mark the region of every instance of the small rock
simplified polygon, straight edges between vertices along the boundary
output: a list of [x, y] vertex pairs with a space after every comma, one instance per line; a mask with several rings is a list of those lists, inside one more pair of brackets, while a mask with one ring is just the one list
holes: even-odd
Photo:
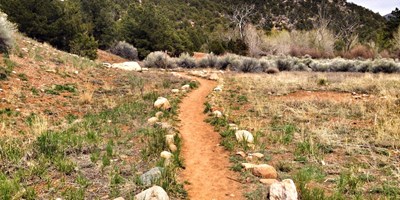
[[246, 170], [251, 169], [257, 166], [256, 164], [248, 163], [241, 163], [241, 164]]
[[264, 184], [268, 186], [269, 186], [275, 183], [279, 183], [279, 181], [275, 179], [260, 179], [259, 181]]
[[189, 90], [190, 89], [190, 85], [186, 84], [187, 85], [184, 85], [180, 88], [183, 90]]
[[214, 111], [213, 114], [214, 117], [219, 118], [223, 117], [223, 114], [219, 111]]
[[162, 151], [160, 155], [163, 159], [164, 157], [167, 161], [168, 160], [172, 157], [172, 153], [171, 153], [167, 151], [163, 151], [163, 153]]
[[162, 109], [167, 110], [171, 108], [171, 106], [168, 100], [169, 99], [167, 99], [163, 97], [160, 97], [155, 101], [154, 106], [154, 107]]
[[173, 144], [174, 144], [174, 135], [169, 134], [165, 136], [166, 138], [166, 142], [168, 145]]
[[135, 199], [138, 200], [169, 200], [169, 196], [168, 195], [163, 188], [162, 188], [158, 186], [154, 186], [142, 192], [135, 196]]
[[215, 73], [213, 73], [211, 74], [209, 79], [211, 80], [215, 80], [215, 81], [219, 79], [219, 76]]
[[259, 153], [254, 153], [250, 155], [257, 157], [258, 158], [262, 158], [265, 156], [263, 154]]
[[163, 116], [163, 112], [160, 111], [156, 113], [155, 116], [155, 117], [160, 118]]
[[153, 168], [148, 171], [140, 176], [140, 180], [144, 186], [148, 187], [149, 186], [150, 186], [161, 177], [163, 169], [164, 168], [158, 167], [154, 167], [156, 168]]
[[75, 74], [79, 74], [79, 71], [74, 71]]
[[238, 130], [239, 129], [237, 125], [236, 124], [232, 124], [232, 123], [228, 125], [230, 130]]
[[146, 121], [150, 124], [155, 124], [158, 120], [158, 118], [156, 117], [152, 117], [150, 118]]
[[177, 146], [174, 144], [169, 144], [169, 146], [168, 146], [171, 152], [176, 152], [177, 150]]
[[122, 197], [117, 197], [119, 198], [115, 198], [114, 200], [126, 200]]
[[217, 92], [221, 92], [222, 90], [223, 89], [219, 86], [218, 85], [215, 89], [214, 87], [214, 91]]
[[268, 179], [276, 179], [278, 176], [277, 172], [275, 168], [267, 164], [260, 164], [262, 165], [258, 165], [252, 168], [252, 171], [253, 175], [263, 178]]
[[141, 68], [142, 71], [149, 71], [149, 68]]
[[294, 183], [291, 179], [286, 179], [281, 182], [275, 183], [273, 183], [270, 187], [269, 192], [270, 200], [296, 200], [298, 199], [298, 195], [295, 184]]
[[174, 93], [179, 93], [179, 89], [172, 89], [171, 92]]
[[242, 157], [246, 157], [246, 153], [242, 152], [244, 151], [240, 151], [236, 153], [236, 155], [240, 155]]
[[249, 132], [245, 130], [238, 130], [240, 131], [236, 131], [235, 135], [238, 142], [240, 142], [245, 141], [249, 143], [253, 143], [254, 142], [254, 138], [252, 134]]

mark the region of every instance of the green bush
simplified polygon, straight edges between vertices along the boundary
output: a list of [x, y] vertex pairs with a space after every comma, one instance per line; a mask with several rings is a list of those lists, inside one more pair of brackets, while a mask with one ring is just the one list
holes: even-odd
[[110, 52], [123, 58], [130, 60], [137, 60], [138, 58], [138, 53], [136, 48], [132, 45], [124, 41], [120, 41], [114, 45], [110, 50]]
[[94, 37], [92, 36], [90, 36], [85, 33], [86, 34], [78, 34], [76, 38], [70, 42], [70, 52], [76, 54], [80, 56], [86, 57], [90, 59], [95, 60], [97, 57], [97, 52], [98, 44]]
[[11, 48], [12, 48], [14, 40], [13, 41], [14, 28], [15, 30], [14, 25], [7, 20], [7, 15], [6, 15], [0, 11], [0, 53], [8, 53]]

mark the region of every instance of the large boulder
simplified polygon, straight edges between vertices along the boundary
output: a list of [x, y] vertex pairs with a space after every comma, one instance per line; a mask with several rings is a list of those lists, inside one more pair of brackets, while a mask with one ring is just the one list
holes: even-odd
[[133, 62], [134, 61], [130, 62], [118, 63], [112, 65], [113, 68], [116, 68], [129, 71], [142, 71], [142, 69], [138, 62]]
[[162, 188], [158, 186], [154, 186], [136, 195], [135, 198], [137, 200], [169, 200], [169, 196], [168, 195], [163, 188]]
[[275, 168], [267, 164], [261, 164], [256, 166], [252, 168], [251, 167], [252, 174], [261, 178], [268, 179], [276, 179], [278, 176], [277, 172]]
[[235, 135], [238, 142], [240, 142], [245, 141], [249, 143], [253, 143], [254, 142], [254, 138], [252, 134], [248, 131], [244, 130], [239, 130], [237, 131], [236, 131]]
[[161, 178], [163, 168], [159, 167], [154, 167], [156, 168], [153, 168], [147, 172], [141, 175], [140, 178], [141, 181], [143, 185], [147, 187], [150, 186], [156, 181]]
[[171, 108], [171, 106], [168, 100], [169, 99], [167, 99], [163, 97], [157, 97], [159, 98], [155, 101], [154, 106], [155, 108], [164, 109], [162, 110], [167, 110]]
[[294, 183], [291, 179], [286, 179], [281, 182], [273, 183], [269, 188], [269, 192], [270, 200], [296, 200], [298, 199], [298, 195], [295, 184]]

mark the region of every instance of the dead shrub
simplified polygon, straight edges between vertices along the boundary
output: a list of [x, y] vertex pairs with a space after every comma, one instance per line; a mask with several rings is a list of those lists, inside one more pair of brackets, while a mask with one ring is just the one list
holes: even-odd
[[348, 52], [346, 52], [343, 56], [344, 58], [349, 59], [356, 59], [360, 58], [367, 59], [371, 59], [375, 58], [375, 54], [373, 51], [373, 50], [366, 46], [362, 45], [357, 45]]

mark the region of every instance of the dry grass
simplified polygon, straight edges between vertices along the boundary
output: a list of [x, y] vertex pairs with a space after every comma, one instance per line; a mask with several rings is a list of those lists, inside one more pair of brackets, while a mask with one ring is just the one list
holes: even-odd
[[[269, 163], [280, 169], [282, 161], [289, 165], [291, 170], [280, 171], [280, 178], [289, 177], [294, 178], [303, 194], [304, 199], [310, 199], [301, 185], [303, 179], [299, 178], [304, 173], [304, 169], [317, 168], [322, 170], [323, 180], [312, 180], [313, 184], [306, 190], [319, 189], [325, 191], [326, 195], [338, 198], [340, 187], [351, 187], [347, 185], [338, 185], [342, 177], [357, 182], [354, 191], [341, 194], [347, 198], [359, 195], [365, 198], [377, 198], [381, 199], [398, 197], [399, 191], [395, 189], [393, 193], [387, 194], [377, 192], [384, 184], [386, 188], [396, 188], [400, 183], [400, 143], [400, 77], [396, 75], [372, 74], [332, 73], [290, 73], [284, 72], [276, 75], [264, 75], [228, 74], [225, 78], [225, 87], [222, 93], [214, 94], [210, 99], [212, 105], [224, 108], [229, 115], [228, 121], [238, 124], [242, 128], [249, 129], [258, 136], [257, 143], [255, 151], [265, 152], [272, 157]], [[238, 103], [243, 95], [249, 100], [244, 103]], [[350, 178], [343, 174], [350, 173]], [[374, 178], [369, 179], [365, 180], [365, 176]]]

